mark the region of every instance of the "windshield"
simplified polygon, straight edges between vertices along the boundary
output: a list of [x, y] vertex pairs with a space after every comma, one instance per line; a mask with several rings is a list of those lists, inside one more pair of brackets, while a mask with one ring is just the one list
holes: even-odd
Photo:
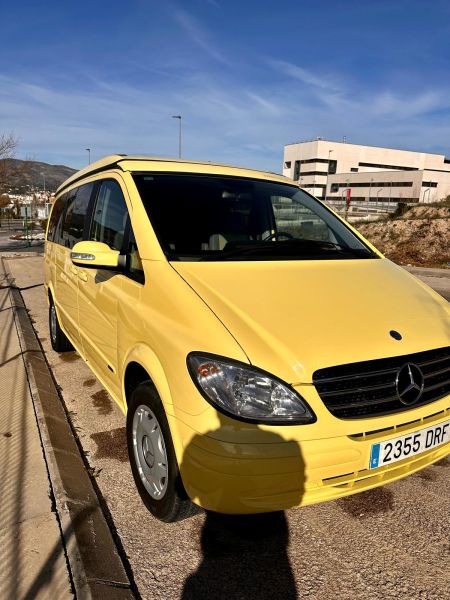
[[190, 261], [320, 260], [377, 258], [377, 256], [328, 210], [312, 197], [293, 185], [234, 177], [200, 175], [135, 173], [133, 177], [162, 248], [169, 260]]

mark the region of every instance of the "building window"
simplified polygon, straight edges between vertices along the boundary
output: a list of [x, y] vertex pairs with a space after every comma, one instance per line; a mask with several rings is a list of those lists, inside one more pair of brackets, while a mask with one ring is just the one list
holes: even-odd
[[380, 187], [412, 187], [414, 182], [378, 182], [372, 181], [374, 182], [348, 182], [342, 183], [344, 182], [338, 184], [340, 188], [345, 188], [347, 187], [356, 188], [373, 187], [371, 188]]
[[358, 172], [358, 168], [351, 168], [350, 171], [353, 172]]
[[312, 158], [314, 159], [307, 159], [299, 161], [301, 165], [302, 164], [306, 164], [319, 163], [328, 164], [328, 159]]
[[384, 169], [405, 170], [411, 171], [415, 170], [418, 170], [418, 168], [402, 166], [394, 165], [377, 164], [373, 163], [359, 162], [359, 166], [376, 168], [379, 169]]
[[318, 175], [327, 176], [327, 172], [325, 171], [307, 171], [303, 172], [302, 170], [302, 178], [303, 176], [307, 176]]
[[328, 174], [335, 174], [337, 169], [337, 160], [330, 160], [328, 163]]
[[284, 164], [284, 168], [286, 169], [290, 169], [291, 167], [291, 161], [286, 161]]
[[331, 186], [330, 192], [333, 193], [334, 193], [338, 192], [339, 188], [339, 184], [335, 183], [332, 183]]
[[293, 179], [297, 181], [298, 181], [300, 174], [300, 161], [295, 161], [294, 166], [294, 172]]
[[437, 186], [437, 182], [433, 182], [429, 181], [430, 182], [423, 181], [422, 183], [422, 187], [427, 187], [436, 188]]

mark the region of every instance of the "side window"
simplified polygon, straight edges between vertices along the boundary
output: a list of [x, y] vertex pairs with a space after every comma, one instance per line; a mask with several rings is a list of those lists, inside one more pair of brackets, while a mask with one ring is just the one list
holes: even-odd
[[90, 238], [91, 240], [106, 243], [110, 248], [121, 251], [123, 244], [125, 227], [127, 219], [128, 213], [124, 197], [119, 184], [113, 180], [105, 180], [101, 185], [93, 215]]
[[144, 283], [145, 279], [144, 272], [141, 259], [137, 245], [133, 229], [130, 227], [128, 250], [128, 275], [133, 279], [140, 283]]
[[71, 227], [74, 204], [76, 199], [77, 189], [75, 189], [68, 192], [67, 195], [66, 204], [67, 208], [66, 208], [64, 220], [61, 233], [62, 245], [70, 248], [69, 233], [70, 227]]
[[77, 188], [75, 196], [70, 196], [69, 198], [63, 230], [63, 237], [65, 241], [65, 245], [71, 248], [78, 242], [83, 239], [84, 224], [86, 219], [86, 215], [94, 187], [94, 183], [87, 183]]
[[58, 223], [64, 211], [65, 204], [64, 200], [66, 195], [62, 195], [57, 198], [52, 209], [48, 229], [47, 236], [47, 240], [52, 241], [56, 241], [54, 238]]
[[56, 223], [53, 237], [53, 241], [58, 244], [63, 245], [64, 243], [62, 237], [62, 230], [64, 218], [66, 211], [67, 202], [68, 196], [66, 192], [61, 198], [61, 210], [59, 214], [58, 219]]

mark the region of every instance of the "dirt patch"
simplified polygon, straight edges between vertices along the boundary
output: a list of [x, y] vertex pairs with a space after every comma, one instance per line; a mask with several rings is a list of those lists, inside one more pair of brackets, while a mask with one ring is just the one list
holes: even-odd
[[62, 361], [67, 363], [71, 363], [76, 361], [80, 359], [79, 355], [75, 352], [69, 352], [65, 353], [59, 353], [59, 356]]
[[111, 414], [113, 410], [113, 404], [111, 399], [108, 394], [105, 390], [101, 390], [90, 396], [93, 400], [93, 405], [97, 410], [99, 415], [105, 416]]
[[393, 510], [393, 493], [389, 490], [385, 488], [376, 488], [369, 491], [346, 497], [337, 501], [339, 506], [348, 514], [355, 518], [367, 517], [369, 516], [387, 513]]
[[126, 439], [126, 431], [125, 426], [111, 430], [97, 433], [91, 435], [91, 439], [97, 444], [97, 450], [95, 456], [96, 459], [111, 458], [123, 462], [128, 462], [128, 455]]
[[417, 206], [410, 209], [400, 218], [361, 224], [357, 226], [358, 230], [384, 254], [390, 259], [399, 264], [432, 267], [445, 268], [450, 261], [450, 207]]
[[436, 480], [436, 475], [434, 474], [429, 470], [427, 470], [416, 473], [415, 476], [425, 481], [429, 481], [432, 482]]
[[89, 378], [83, 382], [83, 387], [93, 387], [95, 384], [97, 380], [94, 378]]

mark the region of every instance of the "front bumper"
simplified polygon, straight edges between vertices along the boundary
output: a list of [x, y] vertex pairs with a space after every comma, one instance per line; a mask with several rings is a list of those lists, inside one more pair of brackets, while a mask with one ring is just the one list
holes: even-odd
[[218, 440], [216, 431], [209, 435], [193, 434], [185, 447], [180, 468], [184, 485], [188, 494], [195, 503], [207, 509], [222, 513], [239, 514], [276, 511], [335, 499], [379, 486], [394, 481], [423, 468], [441, 459], [450, 453], [450, 444], [446, 444], [417, 455], [377, 469], [369, 469], [370, 452], [373, 443], [416, 431], [448, 420], [450, 416], [450, 397], [439, 402], [447, 407], [415, 421], [385, 429], [360, 434], [301, 441], [284, 439], [274, 433], [261, 430], [261, 443], [235, 444]]

